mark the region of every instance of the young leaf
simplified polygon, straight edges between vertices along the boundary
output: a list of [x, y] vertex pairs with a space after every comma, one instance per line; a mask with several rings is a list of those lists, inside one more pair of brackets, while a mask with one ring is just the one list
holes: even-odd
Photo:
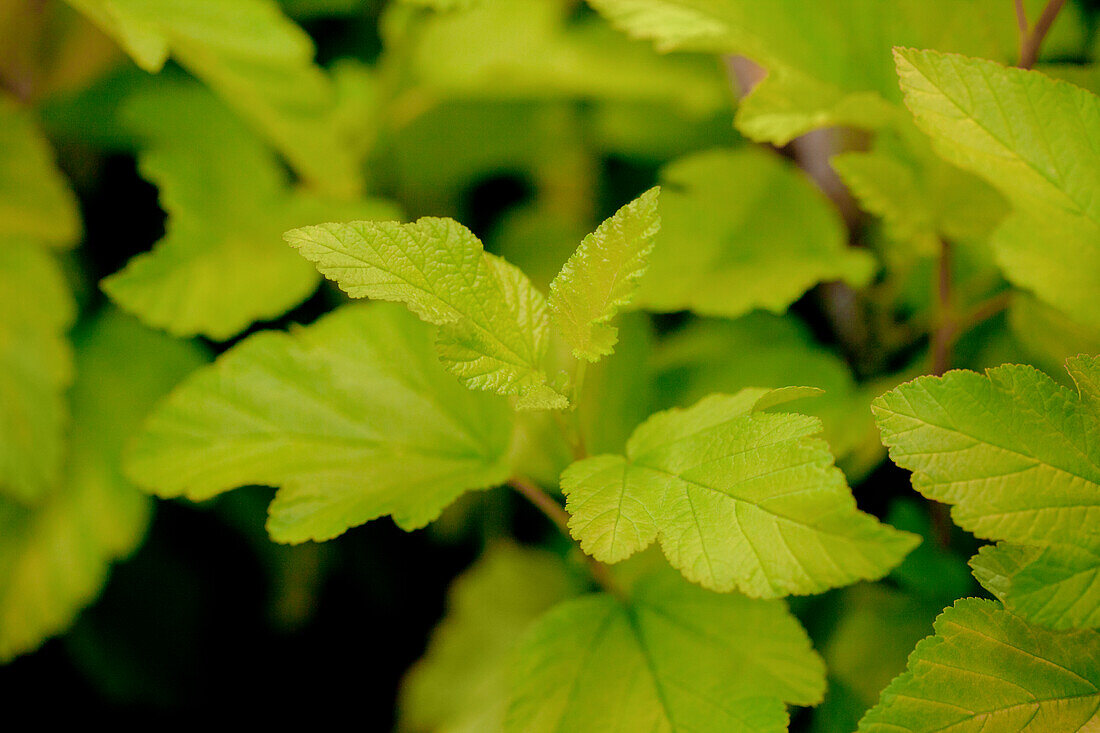
[[149, 501], [123, 479], [119, 465], [122, 446], [157, 399], [205, 357], [197, 347], [149, 330], [118, 312], [108, 312], [79, 330], [75, 339], [77, 377], [71, 392], [73, 416], [72, 445], [64, 475], [34, 507], [19, 506], [0, 497], [0, 662], [35, 648], [45, 639], [63, 630], [99, 591], [111, 563], [131, 552], [143, 537], [149, 514]]
[[281, 543], [331, 539], [349, 528], [390, 513], [401, 527], [412, 530], [430, 522], [462, 492], [494, 486], [507, 478], [512, 413], [501, 398], [467, 391], [441, 368], [435, 358], [428, 329], [400, 309], [382, 305], [342, 307], [311, 326], [290, 333], [264, 332], [249, 337], [182, 384], [153, 414], [128, 454], [127, 474], [142, 487], [165, 497], [183, 495], [198, 501], [243, 485], [262, 484], [280, 487], [270, 508], [269, 533]]
[[577, 584], [558, 557], [544, 551], [523, 548], [508, 542], [491, 545], [477, 562], [454, 582], [448, 593], [447, 614], [433, 632], [424, 656], [412, 668], [402, 684], [399, 707], [402, 730], [456, 733], [494, 733], [502, 730], [510, 695], [512, 666], [518, 641], [535, 620], [555, 604], [577, 594]]
[[50, 253], [39, 246], [18, 240], [0, 236], [0, 498], [6, 496], [25, 502], [32, 502], [47, 493], [60, 479], [65, 452], [65, 434], [68, 428], [69, 412], [65, 392], [72, 378], [71, 349], [66, 334], [75, 316], [75, 305], [64, 275]]
[[936, 52], [901, 49], [896, 52], [897, 67], [905, 97], [919, 127], [931, 137], [936, 151], [953, 163], [987, 180], [1013, 204], [1014, 212], [997, 231], [994, 241], [999, 263], [1010, 280], [1088, 325], [1100, 325], [1100, 305], [1095, 297], [1100, 280], [1100, 98], [1084, 90], [1033, 71], [1006, 68], [992, 62]]
[[880, 701], [861, 721], [859, 730], [864, 733], [885, 733], [904, 729], [916, 733], [950, 730], [1029, 731], [1084, 731], [1100, 709], [1100, 634], [1092, 631], [1052, 632], [1030, 626], [989, 600], [962, 599], [944, 611], [934, 624], [936, 634], [918, 643], [908, 662], [908, 669], [884, 690]]
[[36, 127], [28, 111], [20, 108], [15, 102], [0, 94], [0, 236], [29, 239], [54, 246], [70, 246], [81, 237], [81, 224], [75, 199], [53, 161], [53, 155], [46, 140]]
[[473, 233], [454, 220], [426, 217], [409, 224], [393, 222], [356, 222], [305, 227], [285, 233], [286, 241], [351, 296], [402, 302], [424, 320], [441, 326], [436, 344], [442, 361], [468, 388], [518, 395], [518, 407], [529, 409], [564, 409], [569, 401], [549, 384], [541, 363], [546, 351], [549, 321], [545, 298], [516, 267], [484, 251], [481, 243]]
[[561, 603], [540, 619], [521, 644], [513, 685], [514, 694], [504, 729], [510, 733], [550, 733], [554, 731], [747, 731], [775, 733], [786, 730], [787, 716], [783, 702], [805, 705], [819, 702], [824, 691], [824, 667], [799, 624], [781, 601], [752, 600], [736, 594], [718, 595], [690, 585], [671, 573], [660, 573], [639, 582], [630, 601], [623, 602], [602, 593]]
[[864, 579], [877, 579], [894, 567], [917, 542], [916, 536], [899, 532], [858, 511], [842, 473], [835, 467], [825, 441], [809, 437], [821, 429], [820, 419], [799, 415], [763, 413], [767, 407], [807, 394], [807, 390], [745, 389], [735, 395], [711, 395], [690, 408], [657, 413], [636, 429], [627, 445], [626, 456], [601, 455], [574, 463], [561, 475], [572, 532], [584, 550], [600, 561], [617, 562], [642, 549], [658, 538], [669, 562], [691, 580], [717, 591], [739, 590], [747, 595], [764, 598], [818, 592]]
[[645, 272], [652, 247], [652, 239], [661, 225], [657, 210], [659, 188], [654, 187], [620, 209], [585, 238], [551, 284], [548, 304], [554, 321], [572, 348], [575, 357], [593, 362], [611, 353], [618, 340], [618, 330], [608, 322], [633, 298], [639, 279]]
[[293, 187], [278, 158], [216, 99], [197, 84], [162, 85], [129, 101], [122, 113], [127, 124], [146, 144], [138, 158], [142, 175], [159, 186], [161, 205], [168, 213], [167, 234], [152, 251], [132, 258], [123, 270], [105, 279], [101, 285], [115, 303], [148, 323], [180, 336], [204, 335], [216, 340], [227, 340], [257, 320], [273, 319], [306, 299], [320, 280], [314, 268], [286, 248], [281, 235], [288, 228], [333, 218], [391, 218], [400, 214], [394, 205], [378, 199], [341, 200]]
[[1100, 409], [1094, 396], [1100, 369], [1100, 358], [1079, 357], [1066, 363], [1079, 388], [1077, 394], [1031, 367], [1008, 365], [988, 370], [985, 375], [962, 371], [914, 380], [877, 399], [873, 407], [883, 438], [895, 463], [914, 472], [913, 487], [930, 499], [953, 504], [952, 517], [960, 526], [983, 538], [1013, 543], [985, 549], [971, 561], [978, 579], [1010, 609], [1033, 622], [1059, 628], [1100, 625], [1100, 556], [1095, 518], [1100, 509], [1100, 453], [1093, 436], [1100, 433]]
[[843, 279], [857, 285], [865, 283], [873, 273], [874, 262], [866, 251], [847, 248], [843, 224], [833, 207], [805, 176], [774, 154], [755, 148], [712, 150], [677, 160], [662, 171], [661, 231], [657, 234], [648, 272], [643, 279], [636, 299], [638, 307], [659, 311], [691, 310], [704, 315], [735, 317], [757, 308], [783, 312], [810, 287], [821, 281]]
[[142, 69], [154, 73], [160, 70], [170, 54], [183, 66], [205, 82], [279, 149], [289, 162], [313, 186], [339, 196], [355, 195], [363, 186], [354, 156], [348, 155], [333, 119], [337, 99], [330, 79], [312, 62], [313, 44], [308, 35], [284, 15], [274, 0], [67, 0], [120, 43]]

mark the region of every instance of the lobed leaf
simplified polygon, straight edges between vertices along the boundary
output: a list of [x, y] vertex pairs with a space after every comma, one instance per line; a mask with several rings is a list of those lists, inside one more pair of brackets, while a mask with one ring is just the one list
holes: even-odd
[[451, 219], [424, 217], [408, 225], [395, 222], [356, 222], [305, 227], [285, 233], [286, 241], [351, 296], [402, 302], [424, 320], [441, 326], [437, 341], [438, 354], [446, 367], [470, 388], [518, 395], [517, 407], [529, 409], [564, 409], [569, 400], [550, 385], [541, 363], [546, 352], [549, 323], [546, 300], [521, 271], [499, 258], [484, 252], [481, 242], [465, 227]]
[[717, 595], [688, 584], [671, 573], [658, 573], [638, 582], [628, 602], [604, 594], [590, 595], [560, 604], [537, 621], [520, 646], [505, 730], [511, 733], [567, 730], [580, 732], [613, 730], [684, 731], [693, 730], [786, 731], [787, 717], [783, 702], [806, 705], [819, 702], [824, 691], [824, 668], [802, 628], [781, 601], [752, 600], [739, 595]]
[[427, 329], [401, 310], [385, 305], [347, 306], [294, 333], [262, 332], [249, 337], [182, 384], [159, 406], [135, 441], [127, 461], [128, 474], [141, 487], [165, 497], [182, 495], [198, 501], [246, 484], [265, 484], [280, 488], [270, 508], [268, 530], [280, 542], [329, 539], [354, 526], [389, 513], [403, 529], [417, 529], [432, 520], [461, 493], [500, 484], [507, 478], [512, 413], [503, 399], [466, 390], [438, 365]]
[[842, 473], [835, 466], [825, 441], [810, 437], [822, 429], [819, 419], [795, 414], [764, 414], [766, 408], [806, 394], [805, 390], [745, 389], [735, 395], [711, 395], [687, 410], [675, 409], [655, 414], [633, 432], [624, 456], [601, 455], [574, 463], [561, 475], [573, 535], [587, 552], [600, 561], [616, 562], [646, 547], [657, 537], [669, 562], [691, 580], [717, 591], [737, 590], [754, 597], [772, 598], [795, 593], [810, 593], [884, 575], [916, 545], [916, 537], [895, 530], [858, 511]]
[[936, 634], [918, 643], [909, 659], [908, 669], [884, 690], [879, 704], [866, 714], [858, 727], [861, 732], [876, 733], [902, 729], [919, 733], [948, 730], [971, 731], [989, 730], [1026, 732], [1087, 730], [1100, 710], [1100, 634], [1094, 631], [1054, 632], [1032, 627], [990, 600], [960, 599], [934, 622]]

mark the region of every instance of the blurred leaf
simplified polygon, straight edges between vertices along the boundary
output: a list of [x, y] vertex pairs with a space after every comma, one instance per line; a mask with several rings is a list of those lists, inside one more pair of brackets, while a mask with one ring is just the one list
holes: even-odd
[[293, 333], [263, 332], [249, 337], [181, 385], [153, 414], [128, 455], [127, 472], [140, 486], [159, 495], [204, 499], [246, 484], [262, 484], [280, 487], [269, 509], [268, 531], [277, 542], [324, 541], [367, 521], [389, 514], [407, 531], [426, 525], [461, 493], [501, 484], [508, 476], [508, 451], [511, 434], [511, 412], [503, 398], [468, 391], [438, 365], [429, 329], [398, 307], [381, 304], [346, 306]]
[[542, 550], [527, 549], [510, 543], [491, 544], [480, 559], [455, 581], [448, 593], [447, 614], [433, 632], [425, 654], [409, 672], [402, 685], [399, 705], [401, 730], [440, 733], [497, 733], [502, 730], [509, 699], [516, 645], [535, 620], [556, 603], [576, 594], [579, 588], [559, 558]]
[[26, 238], [56, 247], [70, 247], [81, 238], [81, 225], [76, 200], [53, 160], [53, 154], [45, 138], [38, 129], [30, 111], [20, 107], [12, 100], [0, 94], [0, 236]]
[[220, 102], [196, 85], [164, 86], [136, 95], [122, 112], [129, 126], [146, 144], [138, 158], [142, 174], [160, 187], [161, 206], [168, 212], [167, 234], [150, 253], [135, 256], [123, 270], [105, 279], [101, 285], [117, 304], [151, 324], [180, 336], [202, 335], [224, 341], [256, 321], [275, 318], [306, 299], [321, 279], [314, 270], [283, 243], [281, 234], [291, 227], [333, 219], [395, 218], [400, 215], [395, 206], [379, 199], [340, 200], [293, 187], [275, 155], [236, 120]]
[[155, 73], [161, 69], [170, 54], [183, 66], [204, 81], [278, 148], [291, 164], [312, 186], [340, 196], [356, 195], [363, 186], [355, 157], [349, 155], [332, 122], [336, 96], [330, 78], [312, 63], [313, 47], [310, 37], [283, 14], [275, 0], [67, 0], [118, 41], [144, 70]]
[[110, 310], [79, 330], [76, 339], [76, 380], [72, 390], [73, 438], [64, 478], [35, 507], [21, 507], [0, 498], [0, 660], [35, 649], [46, 638], [62, 631], [82, 608], [98, 594], [111, 563], [131, 552], [144, 535], [150, 508], [149, 501], [123, 478], [119, 467], [122, 446], [157, 399], [177, 381], [203, 361], [203, 354], [194, 346], [148, 330], [126, 316]]
[[701, 152], [674, 162], [662, 171], [661, 231], [657, 234], [649, 270], [641, 283], [637, 306], [652, 310], [669, 311], [689, 309], [701, 314], [736, 317], [758, 307], [782, 313], [816, 282], [843, 279], [860, 286], [868, 281], [875, 265], [866, 251], [847, 248], [844, 224], [823, 194], [800, 172], [774, 154], [755, 148]]
[[1025, 293], [1018, 293], [1013, 296], [1008, 312], [1008, 320], [1013, 336], [1023, 347], [1029, 362], [1040, 368], [1053, 378], [1068, 384], [1069, 378], [1063, 366], [1067, 358], [1081, 354], [1100, 354], [1100, 328], [1091, 328], [1078, 323], [1060, 311]]
[[51, 253], [35, 245], [13, 238], [0, 236], [0, 502], [6, 497], [31, 503], [48, 493], [60, 481], [66, 450], [66, 436], [69, 426], [69, 410], [65, 392], [72, 378], [72, 351], [66, 335], [75, 317], [75, 307], [68, 283]]
[[736, 594], [718, 595], [689, 584], [670, 572], [661, 572], [638, 583], [628, 602], [603, 594], [590, 595], [560, 604], [542, 617], [523, 639], [513, 680], [513, 697], [504, 730], [531, 733], [569, 730], [582, 733], [619, 729], [634, 731], [709, 730], [785, 732], [788, 719], [783, 703], [813, 704], [821, 700], [825, 686], [823, 666], [803, 630], [781, 601], [752, 600]]

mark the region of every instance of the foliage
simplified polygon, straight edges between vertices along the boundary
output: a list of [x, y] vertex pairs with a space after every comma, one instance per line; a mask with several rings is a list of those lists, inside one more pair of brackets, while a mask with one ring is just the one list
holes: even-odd
[[[387, 587], [435, 582], [405, 571], [403, 554], [446, 542], [481, 553], [449, 588], [444, 616], [402, 683], [395, 712], [399, 730], [473, 733], [567, 731], [1078, 731], [1100, 724], [1100, 111], [1095, 13], [1082, 3], [989, 0], [589, 0], [588, 6], [555, 0], [69, 0], [46, 3], [27, 21], [28, 0], [4, 0], [0, 15], [0, 661], [26, 655], [67, 630], [105, 587], [111, 566], [140, 548], [159, 498], [188, 500], [247, 534], [277, 588], [276, 617], [307, 624], [341, 563], [397, 573]], [[340, 556], [350, 539], [378, 532], [383, 517], [406, 532], [395, 557]], [[118, 211], [106, 210], [120, 160], [131, 180]]]

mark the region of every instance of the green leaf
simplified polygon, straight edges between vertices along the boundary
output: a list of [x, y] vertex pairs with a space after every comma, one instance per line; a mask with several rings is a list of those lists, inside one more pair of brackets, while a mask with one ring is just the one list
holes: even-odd
[[803, 174], [774, 154], [754, 147], [737, 150], [712, 150], [677, 160], [662, 171], [661, 231], [657, 234], [648, 272], [642, 280], [636, 302], [639, 307], [659, 311], [691, 310], [706, 315], [737, 317], [757, 307], [782, 313], [810, 287], [821, 281], [843, 279], [855, 285], [865, 284], [873, 273], [874, 262], [866, 251], [847, 248], [845, 228], [835, 209]]
[[81, 225], [76, 200], [53, 161], [53, 154], [46, 139], [37, 128], [29, 111], [21, 108], [12, 100], [0, 94], [0, 236], [24, 238], [56, 246], [71, 246], [81, 237]]
[[1041, 369], [1056, 380], [1068, 382], [1069, 378], [1064, 368], [1066, 359], [1077, 354], [1100, 354], [1100, 328], [1084, 326], [1066, 315], [1029, 294], [1021, 292], [1014, 295], [1008, 309], [1008, 322], [1013, 336], [1022, 348], [1027, 362]]
[[[1059, 385], [1031, 366], [1007, 365], [987, 370], [984, 375], [968, 371], [953, 371], [942, 377], [921, 377], [879, 397], [872, 408], [891, 457], [899, 466], [913, 471], [913, 488], [931, 500], [952, 504], [952, 516], [957, 524], [981, 538], [1033, 544], [1060, 542], [1087, 543], [1098, 536], [1095, 521], [1100, 505], [1100, 445], [1090, 438], [1100, 432], [1100, 412], [1072, 390]], [[1080, 361], [1096, 369], [1096, 357]]]
[[788, 718], [783, 703], [807, 705], [819, 702], [824, 691], [824, 668], [802, 628], [781, 601], [752, 600], [738, 595], [717, 595], [689, 585], [671, 573], [661, 573], [640, 582], [628, 603], [604, 594], [590, 595], [560, 604], [539, 620], [521, 644], [513, 685], [514, 695], [504, 728], [511, 733], [536, 733], [558, 731], [740, 731], [785, 732]]
[[197, 85], [164, 85], [134, 97], [123, 110], [124, 121], [146, 144], [138, 159], [142, 175], [159, 186], [161, 206], [168, 212], [167, 233], [151, 252], [134, 257], [124, 269], [102, 281], [103, 290], [121, 307], [152, 325], [181, 336], [204, 335], [216, 340], [227, 340], [255, 321], [273, 319], [305, 300], [321, 280], [314, 269], [285, 247], [281, 234], [289, 228], [334, 218], [390, 218], [400, 215], [394, 206], [378, 199], [341, 200], [293, 187], [278, 158], [215, 98]]
[[45, 639], [66, 629], [79, 611], [98, 594], [112, 562], [130, 553], [143, 538], [149, 515], [149, 501], [123, 478], [119, 465], [122, 446], [157, 399], [205, 357], [198, 348], [147, 329], [118, 312], [107, 312], [79, 330], [75, 339], [77, 377], [71, 393], [73, 415], [72, 446], [64, 476], [35, 507], [23, 507], [0, 498], [0, 662], [34, 649]]
[[356, 222], [306, 227], [286, 232], [286, 241], [352, 297], [402, 302], [424, 320], [441, 326], [436, 343], [441, 361], [469, 388], [518, 395], [517, 407], [528, 409], [564, 409], [569, 401], [551, 386], [540, 364], [546, 352], [549, 322], [546, 300], [519, 269], [485, 251], [476, 236], [461, 224], [449, 219], [425, 217], [407, 225], [395, 222]]
[[1052, 632], [1032, 627], [989, 600], [961, 599], [935, 621], [936, 635], [919, 642], [909, 660], [908, 669], [884, 690], [879, 704], [862, 719], [859, 730], [868, 733], [907, 730], [919, 733], [948, 730], [973, 731], [1084, 731], [1095, 721], [1100, 705], [1100, 634], [1093, 631]]
[[199, 501], [243, 485], [260, 484], [280, 487], [270, 508], [269, 534], [281, 543], [331, 539], [351, 527], [390, 513], [401, 527], [412, 530], [426, 524], [463, 492], [498, 485], [507, 479], [511, 416], [507, 403], [498, 397], [469, 392], [438, 366], [428, 329], [398, 308], [380, 305], [343, 307], [310, 326], [290, 333], [260, 332], [223, 354], [214, 365], [193, 375], [159, 406], [133, 444], [126, 471], [139, 486], [165, 497], [183, 495]]
[[549, 307], [554, 321], [572, 348], [574, 357], [594, 362], [611, 353], [618, 340], [618, 330], [608, 322], [633, 298], [640, 278], [645, 272], [653, 245], [652, 240], [661, 225], [657, 210], [659, 188], [654, 187], [620, 209], [585, 238], [550, 286]]
[[65, 437], [69, 424], [69, 410], [65, 394], [72, 378], [72, 353], [66, 334], [75, 316], [75, 306], [69, 286], [57, 263], [49, 252], [33, 244], [4, 237], [0, 239], [0, 498], [6, 496], [25, 502], [32, 502], [45, 494], [60, 479], [66, 447]]
[[1086, 547], [1060, 543], [1039, 547], [1002, 543], [985, 546], [971, 561], [975, 576], [985, 588], [1002, 600], [1007, 609], [1039, 625], [1060, 629], [1100, 627], [1100, 538]]
[[510, 695], [512, 666], [517, 644], [534, 621], [555, 604], [576, 594], [577, 584], [558, 557], [544, 551], [524, 548], [510, 543], [491, 544], [480, 559], [456, 580], [448, 592], [447, 614], [433, 632], [424, 656], [411, 668], [402, 685], [399, 705], [401, 730], [441, 733], [490, 733], [502, 731]]
[[863, 579], [877, 579], [894, 567], [916, 544], [915, 536], [895, 531], [859, 510], [824, 441], [810, 437], [821, 430], [820, 419], [794, 414], [762, 413], [766, 408], [815, 391], [793, 388], [782, 390], [746, 389], [735, 395], [712, 395], [688, 409], [673, 409], [653, 415], [634, 432], [627, 445], [626, 456], [601, 455], [574, 463], [561, 475], [572, 532], [584, 550], [600, 561], [616, 562], [648, 546], [657, 537], [669, 562], [691, 580], [717, 591], [739, 590], [751, 596], [768, 598], [821, 591]]
[[1011, 202], [1014, 212], [995, 233], [994, 245], [1001, 268], [1015, 285], [1034, 291], [1037, 296], [1088, 325], [1100, 325], [1100, 306], [1094, 295], [1100, 287], [1100, 123], [1100, 99], [1084, 90], [1033, 71], [1006, 68], [992, 62], [929, 51], [898, 50], [897, 67], [907, 102], [919, 127], [931, 137], [936, 151], [951, 162], [987, 180]]
[[1031, 367], [1008, 365], [988, 370], [985, 375], [956, 370], [940, 378], [924, 376], [876, 399], [873, 408], [891, 457], [900, 466], [914, 471], [913, 486], [928, 498], [953, 504], [952, 517], [959, 525], [982, 538], [1008, 542], [993, 548], [985, 548], [971, 562], [979, 581], [1010, 608], [1032, 622], [1059, 628], [1100, 625], [1100, 537], [1093, 519], [1100, 502], [1100, 454], [1092, 437], [1100, 432], [1100, 403], [1095, 396], [1100, 376], [1100, 358], [1080, 357], [1067, 361], [1067, 368], [1080, 389], [1076, 393]]
[[632, 36], [653, 39], [660, 50], [685, 50], [744, 56], [766, 69], [768, 75], [743, 99], [737, 114], [737, 128], [752, 139], [782, 145], [812, 129], [842, 125], [874, 130], [891, 124], [900, 118], [899, 97], [891, 66], [890, 49], [896, 45], [932, 47], [1007, 60], [1016, 56], [1016, 18], [997, 0], [820, 0], [809, 5], [801, 0], [771, 0], [765, 4], [749, 0], [592, 0], [592, 5], [619, 28]]
[[170, 55], [209, 86], [273, 144], [312, 186], [340, 196], [354, 195], [362, 188], [362, 182], [355, 157], [349, 154], [333, 120], [337, 100], [331, 80], [312, 62], [313, 44], [308, 35], [285, 16], [273, 0], [67, 0], [118, 41], [144, 70], [157, 73]]

